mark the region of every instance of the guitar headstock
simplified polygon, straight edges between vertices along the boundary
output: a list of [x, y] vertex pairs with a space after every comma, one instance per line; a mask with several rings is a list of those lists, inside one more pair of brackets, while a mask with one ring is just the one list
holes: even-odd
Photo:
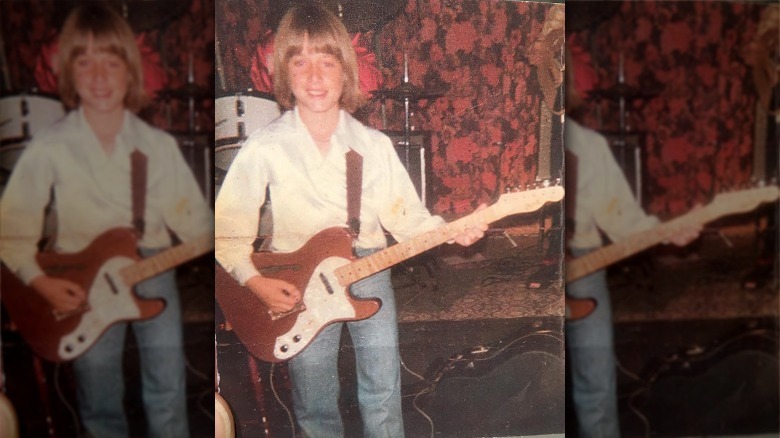
[[559, 184], [551, 185], [547, 182], [543, 182], [532, 187], [521, 190], [512, 190], [500, 196], [498, 200], [492, 207], [496, 208], [500, 213], [502, 217], [514, 214], [524, 213], [536, 211], [546, 204], [552, 202], [557, 202], [562, 200], [564, 196], [564, 188]]
[[719, 194], [715, 196], [708, 208], [724, 215], [751, 211], [763, 203], [772, 202], [778, 199], [779, 193], [779, 188], [775, 185], [770, 185], [759, 187], [732, 192]]

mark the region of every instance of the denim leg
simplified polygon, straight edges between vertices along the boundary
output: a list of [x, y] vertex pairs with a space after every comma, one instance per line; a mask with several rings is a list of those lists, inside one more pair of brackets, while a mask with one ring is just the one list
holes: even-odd
[[122, 323], [111, 326], [96, 343], [82, 355], [73, 361], [73, 368], [76, 381], [76, 392], [79, 412], [84, 427], [88, 436], [95, 438], [120, 438], [127, 437], [129, 432], [123, 404], [124, 392], [124, 376], [122, 368], [126, 329], [126, 324]]
[[390, 278], [390, 270], [385, 270], [354, 284], [351, 292], [357, 297], [365, 298], [374, 297], [382, 300], [382, 307], [377, 314], [365, 320], [346, 323], [355, 348], [359, 404], [364, 426], [364, 437], [369, 438], [403, 438], [404, 432], [401, 402], [400, 379], [400, 356], [398, 344], [398, 331], [394, 295]]
[[338, 355], [342, 327], [342, 323], [335, 323], [328, 326], [315, 338], [307, 348], [288, 361], [288, 371], [292, 385], [292, 398], [296, 419], [302, 435], [309, 438], [340, 438], [344, 436], [344, 429], [338, 402], [340, 389], [338, 370]]
[[183, 346], [182, 321], [179, 294], [176, 284], [175, 271], [171, 270], [151, 278], [137, 285], [136, 289], [139, 296], [146, 298], [163, 298], [166, 302], [165, 310], [155, 318], [131, 323], [138, 345], [142, 374], [142, 396], [149, 428], [149, 437], [154, 438], [160, 437], [177, 438], [189, 436], [187, 412], [185, 356]]
[[610, 438], [619, 436], [619, 431], [611, 306], [605, 270], [601, 270], [567, 285], [567, 294], [577, 298], [593, 297], [599, 302], [594, 312], [586, 318], [566, 323], [566, 336], [572, 382], [572, 394], [581, 437]]

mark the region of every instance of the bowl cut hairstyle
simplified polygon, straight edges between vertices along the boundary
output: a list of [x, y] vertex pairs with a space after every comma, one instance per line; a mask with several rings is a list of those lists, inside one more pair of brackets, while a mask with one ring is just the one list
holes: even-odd
[[349, 34], [340, 19], [324, 7], [314, 4], [295, 6], [288, 10], [280, 22], [274, 42], [274, 93], [279, 104], [285, 109], [292, 109], [296, 102], [291, 89], [288, 64], [292, 57], [302, 53], [304, 42], [308, 37], [308, 45], [317, 53], [325, 53], [335, 56], [341, 64], [344, 71], [345, 82], [339, 106], [349, 112], [353, 112], [365, 103], [365, 99], [359, 87], [358, 69], [356, 55]]
[[109, 53], [119, 56], [125, 63], [128, 69], [129, 83], [124, 102], [125, 108], [137, 113], [148, 101], [144, 90], [143, 71], [141, 57], [134, 35], [128, 23], [109, 7], [99, 3], [91, 3], [72, 10], [65, 22], [59, 40], [59, 52], [57, 62], [58, 72], [58, 88], [61, 100], [70, 109], [78, 107], [80, 101], [75, 85], [73, 64], [77, 57], [87, 52], [91, 44], [94, 51]]

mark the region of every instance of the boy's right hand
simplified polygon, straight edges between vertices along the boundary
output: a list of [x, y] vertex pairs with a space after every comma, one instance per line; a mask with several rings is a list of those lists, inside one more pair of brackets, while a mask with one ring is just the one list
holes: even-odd
[[249, 279], [245, 285], [267, 306], [270, 312], [279, 314], [291, 311], [302, 299], [302, 295], [297, 287], [285, 281], [261, 276], [256, 276]]
[[87, 295], [80, 285], [69, 280], [42, 275], [36, 277], [31, 281], [30, 286], [38, 292], [51, 306], [55, 312], [64, 314], [73, 312], [84, 306]]

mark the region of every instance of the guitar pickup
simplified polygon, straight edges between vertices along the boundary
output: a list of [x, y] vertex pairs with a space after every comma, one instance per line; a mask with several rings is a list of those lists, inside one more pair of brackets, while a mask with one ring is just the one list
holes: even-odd
[[291, 310], [284, 312], [274, 312], [268, 309], [268, 313], [272, 321], [274, 321], [282, 318], [294, 313], [306, 310], [305, 304], [301, 301], [294, 306]]

